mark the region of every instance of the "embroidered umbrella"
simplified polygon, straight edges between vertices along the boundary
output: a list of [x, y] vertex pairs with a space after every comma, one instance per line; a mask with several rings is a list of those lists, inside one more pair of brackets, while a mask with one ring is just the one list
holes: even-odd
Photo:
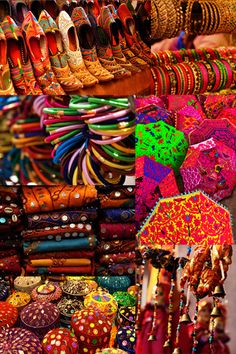
[[188, 146], [187, 140], [185, 139], [184, 134], [173, 127], [169, 125], [162, 121], [159, 121], [155, 123], [150, 123], [145, 125], [141, 124], [137, 124], [136, 129], [136, 157], [147, 156], [156, 161], [164, 165], [173, 168], [176, 172], [182, 163], [186, 154]]
[[155, 205], [157, 201], [161, 197], [168, 197], [180, 194], [177, 186], [173, 169], [153, 160], [146, 156], [141, 156], [136, 159], [136, 220], [140, 222], [140, 221], [144, 220]]
[[229, 147], [236, 150], [236, 127], [229, 120], [222, 118], [224, 119], [207, 119], [203, 121], [200, 125], [190, 132], [188, 136], [190, 145], [196, 144], [206, 140], [213, 137], [220, 141], [224, 143]]
[[139, 245], [141, 249], [146, 247], [157, 248], [161, 245], [168, 245], [185, 244], [189, 245], [200, 244], [234, 244], [231, 223], [231, 216], [229, 211], [224, 207], [211, 199], [201, 191], [197, 191], [192, 193], [160, 200], [157, 204], [137, 235]]
[[216, 138], [212, 138], [200, 143], [189, 147], [186, 157], [180, 169], [180, 172], [183, 178], [185, 191], [188, 192], [198, 189], [202, 190], [212, 197], [216, 200], [220, 200], [226, 197], [230, 196], [236, 184], [236, 152], [222, 142], [215, 139]]

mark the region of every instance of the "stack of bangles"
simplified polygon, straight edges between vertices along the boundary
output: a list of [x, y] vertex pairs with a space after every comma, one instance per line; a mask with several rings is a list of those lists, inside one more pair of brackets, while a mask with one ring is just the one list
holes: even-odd
[[32, 183], [54, 184], [60, 180], [60, 171], [52, 165], [51, 156], [52, 149], [50, 144], [45, 144], [44, 140], [45, 138], [45, 134], [40, 124], [40, 114], [36, 114], [34, 107], [34, 104], [38, 101], [44, 102], [45, 98], [44, 95], [35, 99], [33, 96], [26, 96], [21, 104], [20, 110], [15, 115], [12, 120], [11, 130], [13, 134], [13, 140], [14, 147], [8, 154], [8, 158], [11, 162], [11, 166], [13, 173], [15, 173], [21, 183], [27, 184]]
[[134, 175], [135, 152], [134, 147], [135, 116], [130, 107], [130, 103], [127, 98], [111, 99], [106, 99], [90, 97], [88, 98], [77, 96], [72, 96], [70, 102], [64, 102], [48, 96], [46, 100], [44, 108], [43, 123], [46, 127], [46, 132], [50, 135], [45, 138], [45, 143], [51, 143], [53, 147], [52, 157], [54, 163], [61, 165], [61, 173], [66, 183], [76, 185], [82, 183], [86, 185], [100, 185], [123, 184], [127, 175]]
[[176, 64], [165, 64], [151, 68], [153, 79], [153, 84], [151, 88], [152, 92], [156, 95], [180, 94], [202, 94], [208, 92], [218, 92], [222, 90], [232, 89], [234, 87], [236, 78], [236, 61], [225, 59], [216, 59], [212, 60], [205, 60], [184, 62], [180, 62]]

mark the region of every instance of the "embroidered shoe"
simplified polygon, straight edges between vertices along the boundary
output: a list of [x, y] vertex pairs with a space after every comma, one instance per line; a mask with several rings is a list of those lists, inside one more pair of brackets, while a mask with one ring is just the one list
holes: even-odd
[[88, 87], [94, 85], [98, 83], [98, 79], [91, 74], [87, 69], [83, 60], [82, 55], [80, 48], [75, 26], [70, 17], [65, 11], [61, 11], [58, 20], [58, 25], [60, 32], [62, 36], [64, 47], [67, 55], [68, 63], [70, 67], [73, 74], [81, 81], [83, 85]]
[[6, 16], [11, 16], [11, 6], [9, 0], [1, 0], [0, 3], [0, 21], [1, 23]]
[[98, 19], [98, 24], [104, 29], [108, 36], [110, 41], [113, 54], [114, 57], [117, 63], [127, 70], [135, 72], [136, 68], [133, 69], [133, 65], [128, 61], [122, 51], [119, 40], [119, 35], [118, 28], [114, 19], [108, 7], [102, 7]]
[[83, 87], [82, 83], [73, 75], [68, 64], [67, 57], [63, 47], [62, 37], [57, 25], [53, 19], [45, 9], [41, 14], [39, 18], [39, 23], [43, 29], [46, 35], [48, 44], [49, 54], [51, 65], [54, 72], [56, 76], [58, 81], [66, 93], [76, 92], [78, 90]]
[[23, 0], [11, 0], [12, 10], [12, 16], [19, 27], [21, 25], [28, 10], [28, 8], [26, 2]]
[[26, 45], [23, 36], [22, 32], [20, 29], [11, 17], [7, 16], [2, 23], [2, 28], [4, 32], [7, 43], [7, 55], [11, 73], [12, 80], [16, 90], [17, 94], [22, 95], [38, 95], [43, 94], [34, 76], [33, 69], [28, 54]]
[[22, 25], [22, 29], [24, 34], [29, 53], [34, 70], [35, 77], [39, 84], [44, 94], [51, 95], [63, 95], [66, 94], [58, 82], [54, 73], [51, 67], [50, 62], [48, 50], [48, 45], [46, 36], [42, 28], [37, 20], [32, 13], [29, 11], [26, 16]]
[[128, 77], [131, 76], [131, 72], [124, 69], [121, 65], [117, 64], [116, 60], [114, 59], [112, 50], [109, 41], [108, 37], [106, 33], [101, 27], [97, 25], [96, 20], [94, 16], [90, 14], [88, 17], [91, 24], [96, 42], [96, 49], [99, 60], [104, 68], [108, 70], [109, 72], [113, 74], [115, 79], [120, 79], [124, 77]]
[[0, 95], [5, 96], [12, 95], [16, 95], [10, 74], [10, 70], [7, 59], [7, 44], [5, 36], [3, 31], [1, 27], [0, 28]]
[[93, 75], [101, 82], [111, 81], [115, 76], [112, 74], [102, 66], [98, 59], [96, 50], [95, 39], [92, 28], [91, 24], [83, 8], [82, 7], [78, 7], [73, 10], [72, 17], [72, 21], [74, 22], [77, 32], [80, 44], [80, 46], [84, 62], [87, 68], [90, 72]]
[[56, 0], [41, 0], [41, 3], [44, 10], [55, 20], [57, 17], [59, 13], [59, 8], [57, 4]]

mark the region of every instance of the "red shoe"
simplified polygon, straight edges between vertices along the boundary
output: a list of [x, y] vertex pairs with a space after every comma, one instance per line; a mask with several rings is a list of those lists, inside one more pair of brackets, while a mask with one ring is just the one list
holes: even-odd
[[118, 33], [118, 29], [115, 21], [108, 7], [105, 6], [101, 8], [100, 14], [97, 20], [99, 26], [102, 27], [107, 34], [110, 41], [113, 54], [114, 57], [117, 63], [127, 70], [133, 72], [137, 72], [136, 68], [129, 62], [123, 53], [120, 45]]
[[124, 30], [124, 34], [126, 39], [127, 44], [130, 48], [134, 54], [138, 56], [151, 65], [154, 65], [154, 60], [151, 51], [150, 52], [151, 54], [147, 54], [143, 49], [139, 42], [139, 41], [137, 37], [137, 32], [134, 19], [133, 18], [131, 13], [125, 3], [122, 3], [119, 7], [117, 11], [119, 17], [122, 22]]
[[35, 77], [39, 84], [44, 94], [51, 95], [63, 95], [66, 94], [58, 82], [52, 69], [50, 63], [48, 48], [48, 44], [46, 36], [42, 28], [37, 20], [32, 13], [33, 12], [29, 12], [26, 16], [22, 25], [22, 30], [24, 34], [29, 53], [34, 70]]
[[2, 23], [2, 28], [4, 32], [6, 38], [7, 44], [7, 55], [11, 73], [12, 78], [17, 94], [22, 95], [38, 95], [43, 94], [34, 76], [33, 70], [28, 54], [25, 42], [23, 36], [22, 32], [11, 17], [7, 16]]

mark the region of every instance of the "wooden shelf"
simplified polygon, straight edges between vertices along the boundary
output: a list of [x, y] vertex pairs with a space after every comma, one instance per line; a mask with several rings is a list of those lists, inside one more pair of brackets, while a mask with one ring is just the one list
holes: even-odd
[[78, 94], [84, 96], [109, 96], [124, 97], [132, 95], [146, 95], [150, 94], [151, 72], [149, 68], [135, 74], [130, 77], [115, 81], [113, 80], [109, 82], [95, 85], [94, 87], [81, 89]]

